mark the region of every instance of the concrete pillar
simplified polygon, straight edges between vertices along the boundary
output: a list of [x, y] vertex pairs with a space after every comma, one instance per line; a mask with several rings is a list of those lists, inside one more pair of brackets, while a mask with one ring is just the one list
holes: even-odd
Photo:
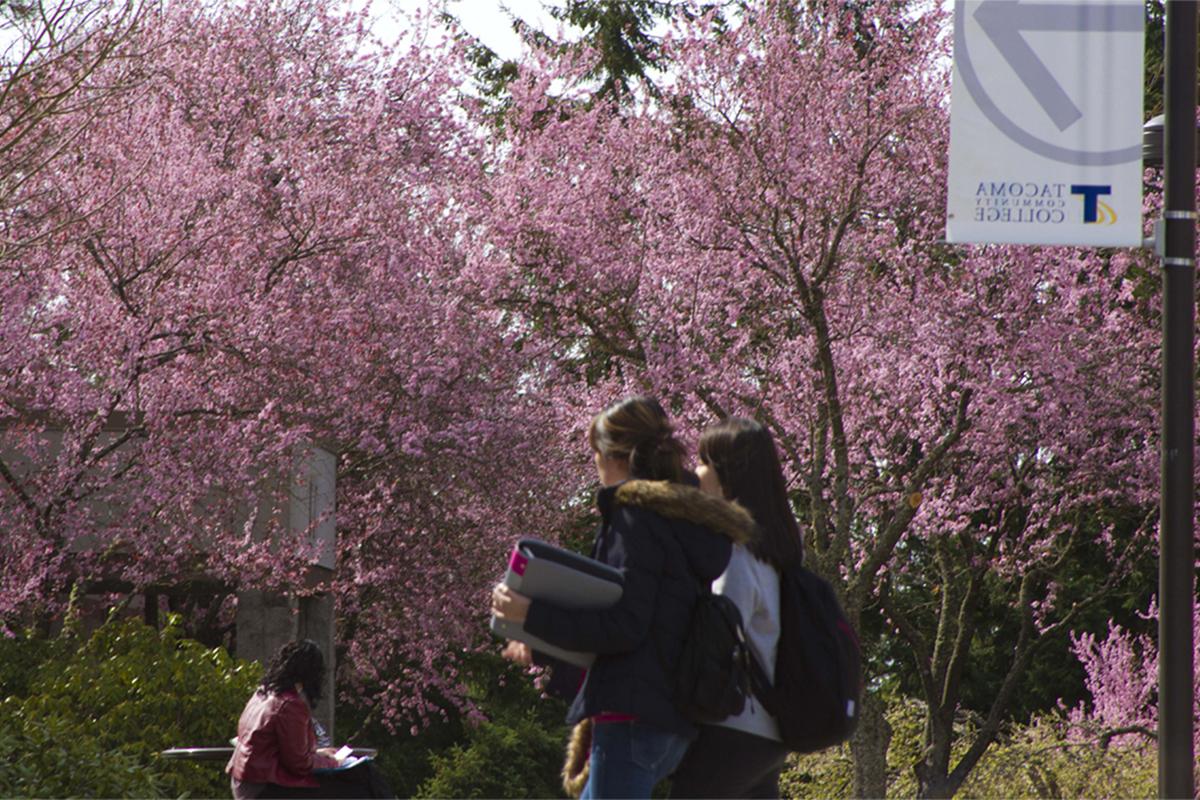
[[298, 623], [298, 604], [295, 598], [267, 593], [260, 590], [246, 590], [238, 593], [238, 604], [236, 617], [237, 635], [237, 654], [239, 658], [257, 660], [266, 665], [283, 644], [297, 639]]
[[333, 615], [334, 605], [332, 596], [326, 595], [301, 597], [272, 594], [257, 590], [239, 592], [236, 620], [237, 632], [237, 657], [256, 660], [266, 666], [277, 651], [289, 642], [307, 638], [316, 642], [324, 655], [327, 669], [320, 702], [314, 712], [314, 716], [330, 735], [334, 735], [335, 682], [334, 677], [336, 662]]
[[[238, 593], [237, 630], [237, 655], [241, 658], [258, 660], [265, 665], [279, 648], [291, 641], [307, 638], [318, 643], [325, 658], [327, 669], [321, 700], [314, 712], [315, 717], [330, 735], [334, 736], [335, 683], [334, 676], [336, 667], [334, 602], [331, 595], [317, 594], [303, 597], [272, 595], [256, 589]], [[309, 446], [299, 451], [293, 474], [290, 478], [285, 508], [259, 507], [258, 519], [283, 516], [290, 536], [319, 547], [306, 582], [311, 586], [331, 582], [335, 560], [336, 534], [335, 522], [336, 456], [321, 447]], [[277, 541], [276, 546], [287, 547], [288, 541]]]
[[327, 669], [322, 690], [322, 697], [314, 711], [314, 715], [330, 735], [334, 737], [335, 713], [335, 680], [336, 658], [334, 631], [334, 601], [332, 596], [326, 594], [300, 598], [300, 606], [298, 638], [308, 638], [318, 643], [324, 655]]

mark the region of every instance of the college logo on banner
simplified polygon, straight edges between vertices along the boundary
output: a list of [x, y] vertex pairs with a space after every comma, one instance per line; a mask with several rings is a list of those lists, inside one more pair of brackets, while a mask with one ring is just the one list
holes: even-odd
[[975, 193], [974, 221], [986, 223], [1053, 225], [1081, 222], [1085, 224], [1114, 225], [1118, 218], [1117, 211], [1100, 197], [1112, 193], [1112, 185], [1096, 185], [1028, 182], [1008, 182], [1000, 181], [980, 181]]
[[948, 187], [947, 234], [949, 241], [1110, 246], [1141, 245], [1143, 8], [1140, 0], [956, 0], [954, 12], [954, 70], [952, 94], [950, 168]]

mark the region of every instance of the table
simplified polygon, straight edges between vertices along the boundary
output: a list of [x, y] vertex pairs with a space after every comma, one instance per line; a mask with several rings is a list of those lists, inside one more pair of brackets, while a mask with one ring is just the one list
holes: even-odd
[[[181, 747], [171, 748], [161, 751], [160, 755], [165, 758], [175, 760], [208, 761], [227, 761], [235, 750], [231, 745], [221, 747]], [[352, 755], [360, 757], [375, 757], [378, 749], [367, 747], [354, 747]]]

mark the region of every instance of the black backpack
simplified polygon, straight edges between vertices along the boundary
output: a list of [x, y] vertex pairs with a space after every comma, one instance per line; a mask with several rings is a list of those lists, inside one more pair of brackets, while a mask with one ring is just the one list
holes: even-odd
[[751, 653], [754, 693], [778, 722], [783, 743], [794, 752], [814, 752], [843, 742], [851, 735], [858, 721], [862, 683], [861, 652], [857, 636], [845, 615], [830, 584], [804, 567], [794, 567], [780, 573], [780, 634], [775, 666], [775, 682], [771, 684], [757, 658]]
[[674, 704], [690, 721], [697, 723], [714, 723], [742, 712], [751, 686], [751, 653], [747, 645], [740, 612], [734, 602], [726, 596], [713, 594], [708, 586], [703, 586], [693, 609], [685, 640], [675, 672]]

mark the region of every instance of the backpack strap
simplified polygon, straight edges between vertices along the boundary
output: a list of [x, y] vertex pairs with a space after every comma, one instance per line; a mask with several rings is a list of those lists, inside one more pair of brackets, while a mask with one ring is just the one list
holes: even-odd
[[[692, 607], [706, 594], [711, 594], [711, 584], [707, 584], [699, 578], [691, 568], [683, 544], [679, 540], [672, 527], [668, 526], [670, 539], [678, 549], [683, 559], [684, 573], [690, 577], [698, 588], [698, 593]], [[654, 650], [664, 674], [673, 691], [676, 683], [675, 673], [668, 664], [662, 652], [661, 640], [655, 639], [654, 644]]]

